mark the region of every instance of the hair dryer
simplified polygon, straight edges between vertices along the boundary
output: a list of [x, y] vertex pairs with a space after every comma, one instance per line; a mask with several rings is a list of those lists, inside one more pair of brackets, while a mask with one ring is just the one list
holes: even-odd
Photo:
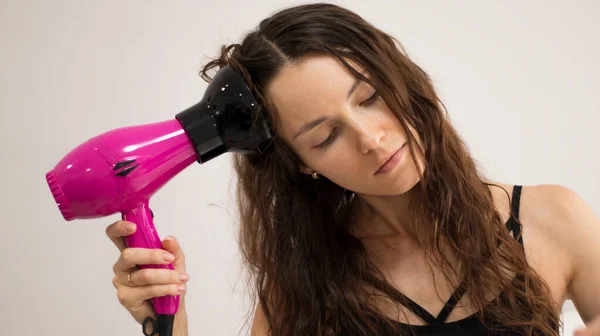
[[[269, 148], [271, 134], [266, 120], [261, 116], [258, 104], [242, 77], [230, 65], [220, 69], [207, 88], [201, 101], [176, 115], [174, 119], [160, 122], [115, 129], [91, 138], [68, 153], [46, 176], [47, 183], [62, 215], [66, 221], [107, 216], [120, 212], [123, 219], [137, 224], [136, 232], [125, 238], [128, 247], [161, 248], [161, 242], [153, 222], [153, 214], [149, 206], [150, 197], [176, 175], [194, 162], [204, 163], [226, 152], [264, 154]], [[179, 307], [179, 295], [152, 298], [152, 303], [158, 318], [159, 336], [170, 336], [172, 332], [173, 318]], [[174, 268], [170, 265], [139, 265], [140, 268]], [[145, 333], [145, 321], [142, 327]]]

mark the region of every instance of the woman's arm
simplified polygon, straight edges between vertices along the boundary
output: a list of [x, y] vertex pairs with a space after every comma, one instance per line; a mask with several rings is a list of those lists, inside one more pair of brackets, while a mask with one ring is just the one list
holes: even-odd
[[583, 321], [587, 324], [600, 315], [600, 222], [591, 209], [576, 193], [563, 187], [560, 193], [563, 205], [555, 209], [556, 215], [562, 222], [565, 227], [562, 232], [568, 233], [564, 240], [567, 252], [572, 264], [572, 272], [568, 289], [568, 295], [573, 302]]
[[560, 237], [561, 244], [564, 249], [570, 264], [570, 272], [568, 286], [568, 298], [571, 299], [581, 318], [587, 327], [582, 335], [600, 335], [600, 221], [589, 206], [573, 191], [563, 186], [549, 186], [548, 198], [552, 204], [548, 204], [556, 221], [556, 227]]
[[257, 304], [251, 329], [251, 336], [269, 336], [268, 328], [268, 324], [261, 305]]
[[173, 329], [173, 336], [188, 336], [188, 327], [187, 312], [185, 306], [185, 296], [180, 296], [180, 304], [179, 309], [175, 316], [174, 324]]

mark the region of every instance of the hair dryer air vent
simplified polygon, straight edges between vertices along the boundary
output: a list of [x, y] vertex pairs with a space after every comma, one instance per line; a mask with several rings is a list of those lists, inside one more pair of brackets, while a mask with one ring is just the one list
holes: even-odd
[[54, 171], [53, 169], [46, 174], [46, 180], [57, 205], [64, 219], [68, 221], [75, 219], [75, 215], [69, 206], [66, 198], [63, 193]]

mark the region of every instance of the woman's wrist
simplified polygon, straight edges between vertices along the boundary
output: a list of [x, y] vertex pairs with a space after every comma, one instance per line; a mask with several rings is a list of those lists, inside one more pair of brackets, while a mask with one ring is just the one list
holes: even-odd
[[180, 296], [180, 302], [178, 311], [175, 316], [173, 332], [173, 336], [188, 336], [188, 332], [187, 313], [185, 303], [185, 296]]

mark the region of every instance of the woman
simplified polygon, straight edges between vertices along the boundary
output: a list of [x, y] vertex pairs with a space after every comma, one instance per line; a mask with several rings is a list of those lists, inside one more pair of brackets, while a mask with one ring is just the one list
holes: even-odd
[[[209, 71], [229, 64], [245, 76], [276, 135], [272, 152], [263, 156], [234, 156], [236, 171], [239, 177], [240, 244], [258, 299], [252, 325], [252, 335], [408, 335], [412, 329], [419, 335], [558, 335], [562, 325], [559, 316], [565, 299], [572, 298], [586, 323], [600, 312], [599, 289], [594, 275], [600, 271], [600, 251], [595, 242], [600, 236], [599, 221], [577, 195], [566, 188], [552, 185], [526, 186], [492, 183], [481, 175], [462, 140], [447, 119], [427, 74], [407, 57], [396, 40], [348, 10], [332, 4], [310, 4], [285, 9], [262, 21], [241, 43], [222, 48], [221, 56], [206, 65], [200, 75], [210, 83]], [[140, 323], [153, 312], [147, 300], [156, 296], [185, 293], [185, 257], [175, 238], [166, 239], [163, 250], [126, 249], [123, 240], [128, 222], [116, 222], [106, 230], [122, 253], [114, 268], [114, 282], [120, 301]], [[175, 322], [175, 335], [188, 335], [184, 301]], [[175, 262], [176, 271], [134, 268], [138, 264]]]

